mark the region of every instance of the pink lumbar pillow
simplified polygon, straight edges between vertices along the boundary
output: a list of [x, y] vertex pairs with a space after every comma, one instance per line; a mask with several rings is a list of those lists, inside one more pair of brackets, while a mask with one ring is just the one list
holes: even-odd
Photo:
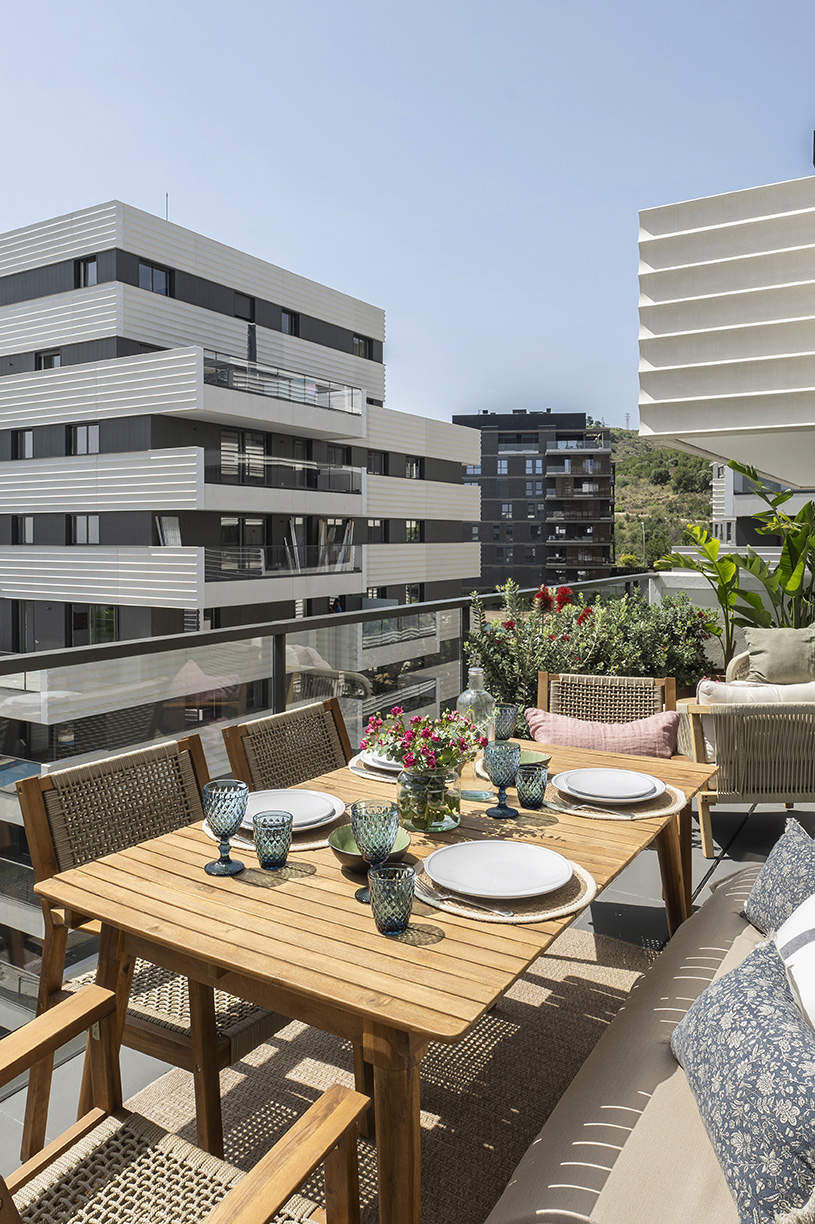
[[645, 718], [623, 723], [606, 723], [589, 721], [529, 708], [524, 713], [534, 741], [552, 745], [594, 749], [619, 753], [668, 758], [675, 753], [680, 714], [674, 711], [661, 712]]

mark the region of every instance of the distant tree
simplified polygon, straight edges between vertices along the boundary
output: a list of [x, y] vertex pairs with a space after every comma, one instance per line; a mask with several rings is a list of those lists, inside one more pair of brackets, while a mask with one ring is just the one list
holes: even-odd
[[660, 466], [652, 470], [650, 474], [651, 482], [658, 485], [663, 486], [671, 480], [671, 474], [670, 469], [666, 466]]
[[632, 568], [641, 564], [641, 558], [631, 552], [625, 552], [618, 556], [617, 563], [621, 568]]

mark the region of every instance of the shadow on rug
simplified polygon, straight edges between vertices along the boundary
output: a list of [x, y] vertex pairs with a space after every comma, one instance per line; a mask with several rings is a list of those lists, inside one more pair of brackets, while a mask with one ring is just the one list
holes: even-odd
[[[655, 955], [644, 948], [580, 930], [567, 930], [457, 1046], [431, 1045], [422, 1065], [422, 1224], [481, 1224], [496, 1201], [521, 1157], [549, 1115], [556, 1102]], [[336, 1081], [353, 1086], [349, 1043], [293, 1021], [239, 1063], [221, 1073], [226, 1160], [248, 1170], [325, 1088]], [[192, 1075], [179, 1069], [168, 1072], [127, 1103], [164, 1126], [196, 1142]], [[363, 1221], [367, 1224], [377, 1221], [375, 1151], [362, 1139], [359, 1145]], [[303, 1188], [304, 1196], [322, 1204], [322, 1178], [319, 1172]]]

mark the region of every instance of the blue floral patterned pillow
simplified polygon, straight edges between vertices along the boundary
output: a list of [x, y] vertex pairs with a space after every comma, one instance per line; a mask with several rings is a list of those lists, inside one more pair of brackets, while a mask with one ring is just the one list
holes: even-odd
[[784, 832], [769, 854], [756, 879], [744, 908], [744, 915], [752, 925], [765, 934], [774, 933], [804, 900], [815, 892], [815, 842], [795, 819], [788, 819]]
[[759, 945], [742, 964], [704, 990], [675, 1030], [670, 1044], [688, 1079], [710, 1139], [736, 1203], [741, 1224], [774, 1224], [778, 1221], [809, 1221], [815, 1206], [815, 1030], [800, 1016], [788, 984], [784, 966], [772, 941]]

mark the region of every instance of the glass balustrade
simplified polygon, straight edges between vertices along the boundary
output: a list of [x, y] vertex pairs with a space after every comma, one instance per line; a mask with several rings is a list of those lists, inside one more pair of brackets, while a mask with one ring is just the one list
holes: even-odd
[[362, 389], [260, 363], [246, 361], [231, 355], [204, 350], [204, 383], [229, 389], [262, 395], [361, 416], [363, 404]]

